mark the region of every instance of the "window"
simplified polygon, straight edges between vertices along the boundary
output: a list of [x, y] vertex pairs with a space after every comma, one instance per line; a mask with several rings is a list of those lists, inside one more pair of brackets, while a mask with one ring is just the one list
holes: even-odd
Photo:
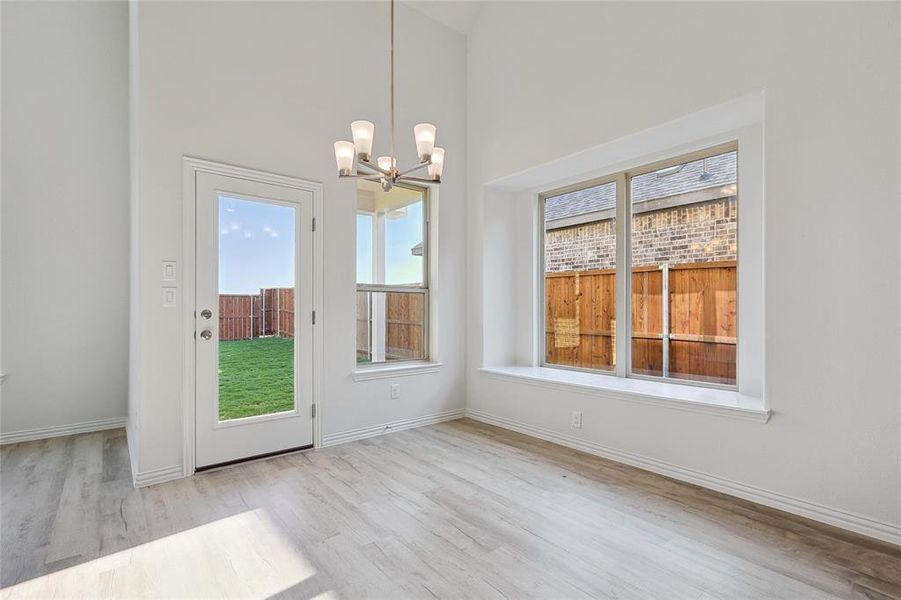
[[359, 181], [357, 190], [356, 319], [356, 361], [358, 365], [428, 360], [428, 241], [427, 237], [428, 209], [428, 192], [424, 189], [398, 185], [386, 192], [375, 182]]
[[616, 327], [616, 181], [608, 181], [546, 198], [544, 206], [545, 228], [544, 246], [545, 260], [545, 318], [546, 362], [550, 364], [608, 371], [613, 371], [616, 363], [615, 331]]
[[[736, 144], [729, 145], [614, 174], [601, 180], [543, 194], [544, 365], [612, 372], [618, 375], [728, 386], [736, 385], [737, 349], [737, 273], [738, 189]], [[628, 266], [629, 278], [616, 270]], [[626, 301], [617, 299], [617, 289]]]

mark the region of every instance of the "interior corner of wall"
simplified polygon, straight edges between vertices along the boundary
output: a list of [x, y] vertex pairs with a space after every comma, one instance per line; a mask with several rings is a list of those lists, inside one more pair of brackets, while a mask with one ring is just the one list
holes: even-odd
[[133, 485], [136, 480], [137, 473], [139, 472], [139, 460], [138, 451], [136, 418], [129, 414], [126, 423], [126, 438]]

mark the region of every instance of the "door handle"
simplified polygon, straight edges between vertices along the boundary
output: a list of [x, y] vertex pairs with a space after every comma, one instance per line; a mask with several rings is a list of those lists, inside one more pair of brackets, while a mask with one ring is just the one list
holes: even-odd
[[200, 314], [202, 318], [206, 319], [210, 319], [212, 315], [212, 313], [210, 309], [203, 309]]
[[200, 337], [205, 340], [207, 340], [211, 339], [213, 334], [212, 334], [211, 330], [207, 329], [205, 329], [200, 333]]

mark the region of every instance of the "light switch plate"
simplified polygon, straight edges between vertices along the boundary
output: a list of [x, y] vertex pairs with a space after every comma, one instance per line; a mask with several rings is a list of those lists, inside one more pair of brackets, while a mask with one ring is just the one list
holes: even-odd
[[169, 308], [176, 306], [176, 287], [167, 287], [162, 287], [163, 295], [163, 307]]
[[162, 281], [169, 281], [173, 282], [176, 281], [176, 261], [162, 261]]

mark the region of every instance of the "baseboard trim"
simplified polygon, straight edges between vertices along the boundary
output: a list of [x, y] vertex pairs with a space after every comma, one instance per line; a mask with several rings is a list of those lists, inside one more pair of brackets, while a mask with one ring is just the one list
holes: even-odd
[[[323, 448], [389, 433], [461, 418], [465, 417], [465, 409], [461, 408], [423, 416], [400, 420], [323, 436]], [[136, 470], [135, 456], [132, 456], [133, 483], [136, 488], [149, 486], [186, 477], [182, 465], [174, 465], [148, 471], [142, 472]]]
[[433, 424], [465, 417], [465, 409], [461, 408], [423, 416], [398, 420], [373, 426], [365, 427], [332, 434], [323, 435], [322, 447], [332, 446], [372, 437], [384, 434]]
[[4, 445], [71, 435], [126, 427], [126, 417], [111, 418], [88, 421], [72, 424], [30, 429], [13, 432], [0, 433], [0, 445]]
[[134, 475], [134, 484], [135, 488], [144, 487], [156, 484], [184, 478], [183, 466], [180, 464], [142, 472], [136, 472]]
[[138, 461], [137, 463], [137, 451], [135, 445], [137, 440], [133, 433], [135, 427], [130, 418], [127, 418], [126, 423], [126, 439], [129, 456], [132, 480], [133, 486], [137, 487], [136, 484]]
[[466, 416], [478, 421], [514, 431], [608, 459], [750, 501], [893, 544], [901, 546], [901, 527], [891, 524], [870, 519], [866, 517], [744, 484], [717, 476], [686, 468], [655, 459], [613, 448], [537, 426], [471, 408], [466, 410]]

